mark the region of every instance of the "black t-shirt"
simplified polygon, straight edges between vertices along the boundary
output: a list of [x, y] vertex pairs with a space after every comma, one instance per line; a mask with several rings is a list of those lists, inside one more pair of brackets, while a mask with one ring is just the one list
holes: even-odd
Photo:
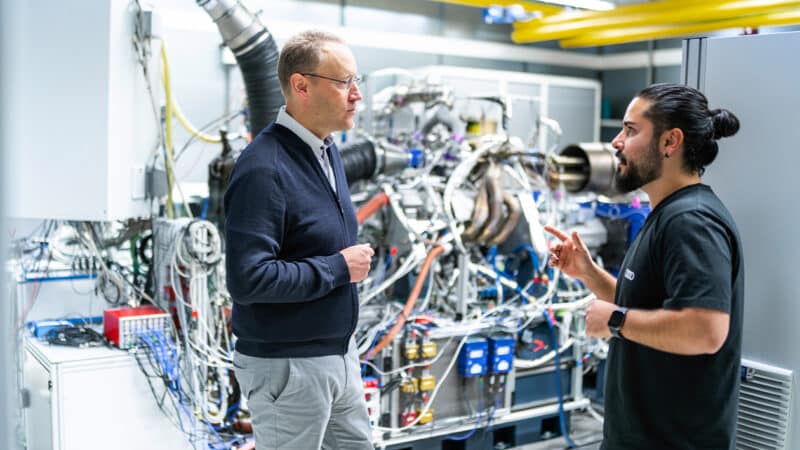
[[743, 259], [739, 235], [732, 216], [708, 186], [697, 184], [676, 191], [659, 204], [650, 215], [626, 254], [617, 280], [615, 304], [631, 308], [648, 310], [698, 307], [724, 311], [730, 315], [729, 334], [720, 351], [712, 355], [683, 356], [660, 351], [626, 340], [612, 339], [606, 368], [604, 442], [601, 448], [606, 450], [631, 449], [655, 450], [664, 449], [734, 449], [740, 366], [744, 285]]

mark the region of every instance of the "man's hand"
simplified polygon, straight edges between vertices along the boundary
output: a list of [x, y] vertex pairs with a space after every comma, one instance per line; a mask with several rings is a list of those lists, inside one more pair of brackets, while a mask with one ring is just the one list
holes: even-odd
[[594, 265], [590, 252], [577, 233], [573, 231], [571, 236], [551, 226], [545, 226], [544, 229], [551, 234], [557, 237], [561, 241], [550, 245], [550, 265], [555, 268], [559, 269], [568, 276], [582, 280], [582, 281], [588, 276]]
[[374, 254], [374, 252], [369, 244], [359, 244], [341, 250], [340, 252], [344, 257], [347, 264], [352, 283], [359, 282], [365, 279], [368, 274], [371, 264], [371, 259]]
[[616, 304], [601, 300], [594, 300], [590, 303], [586, 313], [586, 332], [589, 337], [605, 338], [612, 337], [608, 326], [608, 322], [613, 311], [617, 309]]

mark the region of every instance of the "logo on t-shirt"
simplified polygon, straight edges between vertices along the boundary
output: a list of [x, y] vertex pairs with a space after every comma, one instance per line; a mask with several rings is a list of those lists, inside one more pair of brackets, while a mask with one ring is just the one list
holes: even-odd
[[628, 280], [633, 281], [635, 278], [635, 273], [629, 269], [626, 268], [625, 271], [624, 277]]

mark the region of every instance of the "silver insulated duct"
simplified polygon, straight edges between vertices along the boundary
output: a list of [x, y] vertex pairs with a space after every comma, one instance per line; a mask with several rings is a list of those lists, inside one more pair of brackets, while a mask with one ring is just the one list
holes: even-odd
[[219, 29], [225, 44], [234, 53], [244, 80], [249, 105], [248, 112], [252, 136], [255, 137], [266, 125], [275, 120], [279, 109], [284, 103], [277, 75], [278, 49], [272, 36], [258, 18], [237, 0], [197, 0], [197, 4], [205, 9]]

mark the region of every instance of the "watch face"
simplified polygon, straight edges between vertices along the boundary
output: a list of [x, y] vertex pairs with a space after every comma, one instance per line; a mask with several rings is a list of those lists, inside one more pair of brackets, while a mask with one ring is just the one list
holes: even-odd
[[619, 310], [614, 310], [608, 322], [608, 326], [617, 328], [621, 327], [624, 321], [624, 313]]

